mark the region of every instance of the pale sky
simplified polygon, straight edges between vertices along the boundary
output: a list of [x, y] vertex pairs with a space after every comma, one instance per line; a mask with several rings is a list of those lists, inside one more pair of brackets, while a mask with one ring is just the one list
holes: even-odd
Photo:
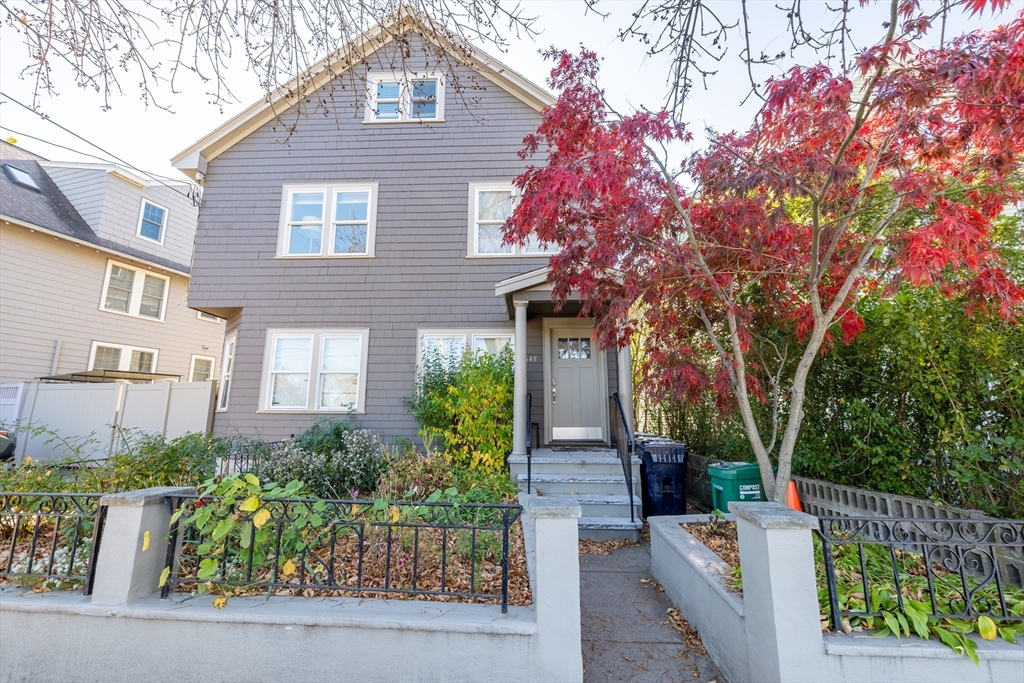
[[[56, 122], [143, 170], [175, 178], [184, 178], [168, 163], [170, 158], [263, 96], [255, 75], [240, 65], [229, 72], [230, 85], [239, 101], [222, 106], [215, 105], [198, 79], [185, 83], [181, 93], [164, 95], [165, 102], [174, 113], [143, 104], [135, 90], [113, 99], [110, 111], [102, 111], [103, 99], [98, 93], [76, 87], [69, 74], [54, 69], [60, 96], [42, 98], [40, 110]], [[582, 0], [523, 0], [527, 13], [538, 17], [537, 27], [543, 34], [535, 41], [513, 41], [505, 55], [488, 46], [483, 48], [532, 81], [543, 85], [550, 69], [537, 52], [551, 45], [576, 51], [581, 43], [603, 57], [601, 82], [615, 108], [641, 107], [657, 108], [665, 101], [668, 60], [663, 57], [646, 57], [645, 48], [635, 40], [619, 41], [617, 33], [640, 3], [633, 0], [604, 0], [602, 7], [609, 17], [587, 14]], [[720, 130], [746, 129], [760, 104], [755, 97], [740, 105], [750, 88], [745, 68], [735, 56], [739, 45], [733, 44], [707, 88], [697, 82], [684, 117], [698, 135], [708, 125]], [[0, 101], [0, 132], [4, 139], [13, 134], [19, 146], [54, 160], [91, 161], [79, 155], [27, 137], [32, 136], [82, 152], [106, 155], [6, 99]], [[25, 47], [5, 22], [0, 29], [0, 88], [11, 97], [30, 105], [33, 84], [17, 75], [26, 60]], [[789, 45], [784, 16], [775, 9], [775, 0], [749, 0], [756, 32], [753, 51], [780, 52]], [[876, 6], [858, 12], [857, 30], [861, 36], [880, 37], [886, 13]], [[947, 36], [1007, 21], [1012, 16], [1008, 11], [995, 21], [988, 13], [980, 19], [959, 15], [947, 27]], [[738, 14], [739, 0], [721, 0], [712, 6], [725, 18]], [[825, 13], [825, 0], [805, 2], [805, 19], [813, 12]], [[780, 72], [779, 67], [765, 67], [755, 74], [759, 80]], [[1015, 0], [1011, 12], [1024, 8], [1024, 0]], [[125, 87], [134, 81], [127, 77]]]

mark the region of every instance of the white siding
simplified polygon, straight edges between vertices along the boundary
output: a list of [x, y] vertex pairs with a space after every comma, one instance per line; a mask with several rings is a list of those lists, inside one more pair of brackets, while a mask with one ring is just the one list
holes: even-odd
[[164, 323], [99, 311], [107, 260], [111, 258], [146, 269], [128, 259], [117, 257], [7, 223], [0, 224], [0, 382], [13, 382], [49, 375], [56, 339], [62, 340], [57, 373], [86, 370], [92, 341], [103, 341], [159, 350], [157, 372], [180, 375], [187, 382], [192, 355], [214, 356], [219, 371], [225, 324], [198, 319], [196, 312], [185, 305], [189, 278], [179, 274], [162, 273], [171, 277]]

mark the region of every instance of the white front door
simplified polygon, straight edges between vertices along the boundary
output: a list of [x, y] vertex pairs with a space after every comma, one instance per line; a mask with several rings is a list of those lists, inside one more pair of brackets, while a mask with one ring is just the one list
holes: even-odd
[[591, 328], [578, 325], [560, 326], [553, 322], [548, 330], [546, 354], [548, 358], [546, 378], [548, 393], [546, 402], [550, 423], [550, 437], [552, 441], [605, 440], [605, 409], [607, 404], [604, 355], [591, 339]]

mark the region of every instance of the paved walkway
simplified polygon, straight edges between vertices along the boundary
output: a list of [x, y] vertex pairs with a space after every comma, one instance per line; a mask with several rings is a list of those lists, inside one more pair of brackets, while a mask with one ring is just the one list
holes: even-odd
[[580, 555], [581, 585], [582, 643], [585, 683], [615, 683], [707, 682], [727, 683], [706, 653], [694, 653], [688, 649], [681, 634], [670, 625], [666, 612], [672, 605], [665, 593], [656, 589], [650, 570], [649, 548], [643, 545], [620, 548], [609, 555]]

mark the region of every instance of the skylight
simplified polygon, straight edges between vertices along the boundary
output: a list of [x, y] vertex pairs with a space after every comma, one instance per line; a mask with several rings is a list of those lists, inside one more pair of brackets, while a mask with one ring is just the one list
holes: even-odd
[[37, 191], [41, 191], [36, 182], [28, 172], [5, 163], [4, 168], [11, 179], [15, 183], [30, 189]]

